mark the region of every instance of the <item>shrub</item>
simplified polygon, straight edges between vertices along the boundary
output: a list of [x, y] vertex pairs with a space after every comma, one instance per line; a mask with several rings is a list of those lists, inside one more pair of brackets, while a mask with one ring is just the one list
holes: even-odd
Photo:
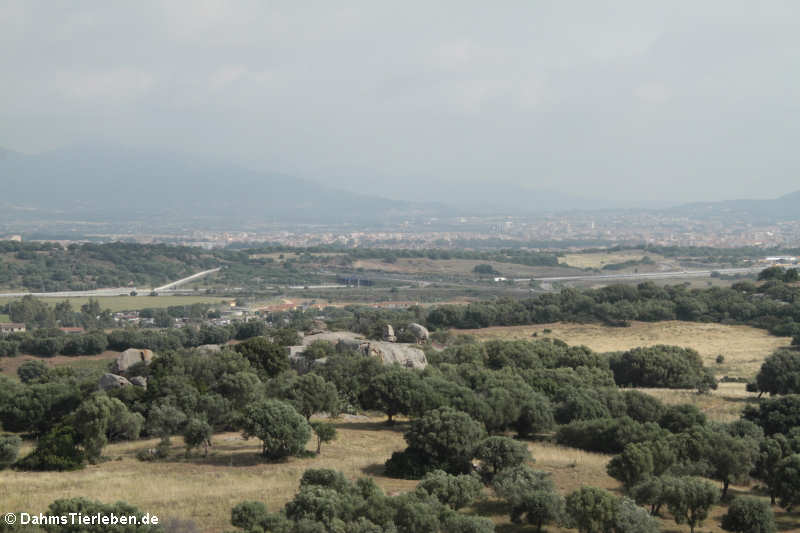
[[5, 435], [0, 435], [0, 470], [1, 470], [9, 466], [15, 462], [22, 442], [20, 438], [15, 435], [7, 434]]
[[418, 492], [435, 497], [440, 502], [455, 510], [469, 505], [479, 497], [483, 486], [476, 475], [452, 475], [440, 470], [436, 470], [425, 475], [415, 489]]
[[731, 503], [726, 514], [722, 518], [721, 524], [722, 528], [728, 531], [739, 533], [775, 533], [776, 529], [774, 515], [772, 510], [768, 503], [760, 499], [749, 497], [737, 497]]

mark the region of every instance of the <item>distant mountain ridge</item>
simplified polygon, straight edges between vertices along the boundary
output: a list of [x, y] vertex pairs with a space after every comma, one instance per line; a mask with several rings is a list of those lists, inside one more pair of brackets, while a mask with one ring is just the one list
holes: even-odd
[[697, 216], [733, 216], [746, 217], [754, 222], [765, 223], [793, 220], [800, 220], [800, 190], [772, 199], [744, 199], [713, 202], [699, 202], [686, 204], [665, 210], [669, 212]]
[[414, 209], [409, 203], [341, 191], [337, 188], [275, 174], [266, 174], [219, 162], [115, 147], [90, 148], [83, 147], [55, 151], [33, 156], [18, 154], [0, 158], [0, 186], [5, 192], [0, 203], [18, 213], [24, 210], [32, 215], [45, 217], [64, 216], [133, 218], [164, 217], [189, 220], [210, 219], [226, 219], [238, 223], [246, 220], [316, 222], [340, 222], [389, 218], [401, 211]]
[[[495, 216], [502, 215], [525, 216], [554, 213], [626, 210], [657, 212], [678, 216], [735, 218], [759, 223], [800, 220], [800, 191], [769, 200], [741, 200], [690, 203], [669, 208], [649, 209], [620, 205], [610, 196], [604, 199], [585, 198], [577, 194], [529, 189], [500, 179], [476, 183], [429, 183], [398, 180], [394, 187], [387, 187], [385, 194], [403, 199], [387, 198], [380, 194], [347, 191], [336, 183], [324, 184], [273, 173], [260, 172], [215, 160], [112, 146], [94, 145], [57, 150], [30, 156], [0, 147], [0, 223], [16, 220], [38, 221], [61, 220], [139, 222], [139, 230], [157, 222], [161, 226], [233, 228], [274, 223], [327, 224], [392, 224], [415, 217]], [[366, 191], [384, 189], [364, 187]]]

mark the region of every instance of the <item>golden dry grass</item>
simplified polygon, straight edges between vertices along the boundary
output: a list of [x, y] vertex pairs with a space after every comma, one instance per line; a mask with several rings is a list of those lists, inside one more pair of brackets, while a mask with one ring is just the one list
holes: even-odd
[[380, 486], [388, 493], [410, 490], [417, 484], [412, 481], [390, 479], [381, 475], [383, 462], [394, 452], [405, 448], [401, 425], [389, 429], [381, 423], [383, 418], [358, 422], [337, 422], [339, 439], [323, 447], [321, 455], [308, 458], [294, 458], [282, 463], [265, 463], [257, 455], [261, 448], [257, 439], [243, 440], [237, 432], [215, 435], [212, 453], [206, 458], [198, 456], [184, 460], [181, 438], [174, 438], [173, 459], [161, 462], [140, 462], [135, 457], [135, 451], [157, 445], [155, 440], [109, 445], [104, 451], [109, 461], [74, 472], [20, 472], [8, 470], [0, 472], [0, 500], [4, 511], [43, 512], [54, 499], [80, 496], [106, 502], [124, 500], [161, 518], [174, 517], [194, 520], [202, 531], [215, 532], [230, 528], [230, 509], [243, 500], [257, 500], [265, 502], [270, 510], [279, 510], [295, 493], [302, 473], [309, 468], [333, 468], [343, 472], [349, 479], [372, 474]]
[[663, 261], [664, 259], [661, 255], [631, 251], [625, 251], [623, 252], [603, 252], [579, 254], [567, 254], [559, 258], [559, 263], [578, 268], [601, 268], [606, 265], [622, 263], [628, 261], [638, 261], [647, 256], [655, 262]]
[[[790, 345], [792, 338], [772, 336], [764, 330], [750, 327], [676, 321], [655, 322], [633, 322], [631, 326], [619, 328], [593, 324], [556, 323], [525, 326], [494, 327], [471, 330], [454, 330], [455, 332], [473, 335], [481, 339], [531, 339], [534, 332], [540, 337], [553, 337], [561, 339], [571, 345], [585, 345], [597, 352], [621, 351], [641, 346], [650, 346], [660, 344], [675, 345], [692, 348], [698, 351], [703, 358], [704, 364], [712, 368], [718, 377], [725, 376], [751, 378], [757, 373], [764, 359], [776, 349]], [[716, 356], [722, 354], [726, 360], [722, 365], [715, 362]], [[550, 329], [552, 333], [544, 334], [544, 329]]]
[[640, 391], [654, 396], [667, 405], [686, 404], [692, 404], [696, 406], [711, 420], [721, 422], [731, 422], [739, 418], [743, 409], [748, 403], [756, 401], [757, 394], [747, 392], [745, 383], [718, 383], [718, 389], [705, 394], [699, 394], [693, 390], [639, 388]]
[[[41, 512], [56, 498], [81, 497], [108, 502], [124, 500], [163, 519], [173, 517], [193, 520], [203, 532], [215, 533], [230, 529], [230, 509], [243, 500], [264, 501], [270, 510], [279, 510], [295, 493], [302, 473], [309, 468], [331, 468], [342, 471], [349, 479], [371, 475], [387, 494], [395, 494], [414, 489], [416, 481], [388, 479], [382, 475], [382, 464], [392, 453], [405, 447], [402, 437], [403, 424], [388, 428], [380, 417], [366, 420], [337, 422], [339, 439], [323, 447], [321, 456], [300, 459], [294, 458], [282, 463], [264, 463], [257, 455], [260, 448], [257, 440], [244, 441], [237, 433], [216, 434], [211, 454], [206, 458], [196, 455], [188, 459], [184, 458], [180, 439], [175, 437], [171, 460], [160, 462], [141, 462], [135, 459], [136, 450], [155, 446], [156, 440], [109, 445], [103, 452], [111, 460], [76, 472], [42, 473], [0, 471], [0, 506], [5, 511]], [[604, 471], [611, 456], [572, 449], [545, 442], [529, 442], [528, 446], [535, 461], [532, 467], [551, 473], [559, 492], [566, 494], [585, 485], [605, 488], [620, 494], [620, 485]], [[506, 506], [493, 498], [487, 489], [487, 500], [466, 511], [490, 517], [497, 525], [498, 533], [528, 533], [535, 529], [510, 523]], [[789, 514], [775, 508], [782, 531], [800, 531], [800, 513]], [[718, 523], [725, 509], [717, 506], [701, 531], [721, 532]], [[664, 532], [687, 532], [689, 527], [680, 527], [667, 517], [662, 522]], [[576, 531], [551, 525], [547, 531], [563, 533]], [[750, 492], [748, 487], [731, 487], [735, 494]], [[23, 453], [31, 451], [32, 443], [25, 443]]]
[[489, 261], [459, 259], [439, 260], [434, 260], [426, 258], [400, 258], [394, 263], [385, 263], [380, 259], [360, 260], [354, 262], [353, 267], [401, 274], [427, 274], [469, 276], [474, 277], [473, 268], [479, 264], [490, 264], [501, 276], [510, 277], [529, 277], [553, 275], [568, 275], [577, 272], [565, 266], [557, 267], [535, 267], [517, 264]]

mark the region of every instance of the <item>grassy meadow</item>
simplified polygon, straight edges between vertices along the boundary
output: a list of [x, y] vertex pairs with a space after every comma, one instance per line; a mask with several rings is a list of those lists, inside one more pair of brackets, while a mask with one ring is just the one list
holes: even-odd
[[[747, 326], [735, 326], [716, 324], [675, 321], [653, 322], [633, 322], [630, 327], [611, 327], [595, 324], [558, 323], [523, 326], [494, 327], [471, 330], [453, 330], [453, 332], [473, 335], [481, 340], [496, 339], [531, 339], [535, 332], [538, 338], [554, 337], [573, 345], [585, 345], [597, 352], [622, 351], [637, 347], [663, 344], [694, 348], [699, 352], [705, 365], [711, 367], [719, 378], [723, 376], [751, 378], [756, 375], [763, 360], [776, 349], [790, 345], [791, 337], [776, 337], [763, 330]], [[721, 364], [715, 363], [718, 355], [723, 355], [725, 361]]]
[[[370, 475], [389, 495], [413, 489], [417, 482], [384, 477], [382, 464], [394, 452], [404, 449], [403, 433], [406, 423], [386, 427], [383, 417], [350, 417], [334, 421], [338, 431], [338, 440], [323, 446], [321, 455], [273, 463], [264, 462], [259, 456], [260, 445], [257, 439], [243, 440], [238, 433], [216, 434], [209, 456], [184, 457], [181, 437], [173, 438], [172, 456], [166, 461], [142, 462], [135, 458], [136, 451], [156, 446], [157, 439], [108, 445], [104, 451], [109, 460], [79, 471], [66, 473], [0, 471], [0, 506], [5, 511], [41, 512], [56, 498], [80, 496], [107, 502], [124, 500], [163, 519], [172, 517], [193, 520], [201, 533], [216, 533], [230, 529], [230, 509], [242, 500], [263, 500], [271, 512], [279, 509], [295, 494], [302, 473], [309, 468], [332, 468], [343, 472], [349, 479]], [[764, 331], [745, 326], [674, 322], [636, 323], [627, 328], [558, 323], [545, 325], [459, 330], [482, 339], [523, 339], [557, 337], [571, 344], [584, 344], [597, 351], [605, 352], [658, 344], [673, 344], [695, 348], [719, 376], [753, 377], [764, 358], [777, 348], [788, 345], [791, 339], [770, 336]], [[528, 441], [535, 468], [550, 472], [563, 495], [584, 485], [603, 487], [621, 494], [620, 484], [606, 473], [606, 465], [611, 456], [559, 446], [546, 441]], [[717, 390], [703, 396], [689, 390], [640, 389], [668, 404], [694, 403], [713, 420], [728, 421], [736, 419], [744, 405], [755, 398], [742, 383], [721, 383]], [[506, 506], [486, 491], [486, 499], [464, 511], [492, 517], [499, 533], [532, 533], [535, 527], [511, 524]], [[50, 365], [105, 365], [117, 353], [107, 352], [97, 356], [73, 358], [60, 356], [44, 360]], [[800, 532], [800, 512], [789, 513], [775, 507], [779, 531]], [[726, 508], [717, 505], [698, 532], [722, 533], [718, 523]], [[688, 526], [677, 526], [665, 512], [661, 531], [668, 533], [688, 533]], [[5, 373], [13, 373], [26, 356], [0, 361]], [[759, 495], [754, 484], [747, 487], [734, 486], [731, 493]], [[549, 525], [545, 530], [555, 533], [575, 531]], [[725, 356], [724, 364], [714, 362], [719, 353]], [[307, 444], [310, 451], [316, 447], [313, 439]], [[25, 452], [32, 450], [32, 442], [27, 442]]]
[[[170, 459], [157, 462], [140, 462], [135, 457], [136, 451], [156, 446], [157, 439], [109, 445], [104, 451], [107, 461], [75, 472], [19, 472], [8, 470], [0, 472], [0, 498], [4, 511], [42, 512], [54, 499], [80, 496], [107, 502], [124, 500], [163, 519], [176, 518], [193, 520], [202, 533], [215, 533], [232, 529], [229, 523], [231, 508], [243, 500], [262, 500], [271, 511], [280, 509], [295, 493], [302, 473], [309, 468], [331, 468], [341, 471], [350, 479], [370, 475], [388, 495], [413, 490], [415, 481], [393, 479], [383, 476], [383, 462], [405, 446], [402, 435], [406, 425], [385, 426], [383, 417], [336, 421], [339, 436], [336, 441], [324, 446], [320, 455], [306, 458], [294, 458], [278, 463], [264, 462], [258, 455], [261, 447], [256, 439], [243, 440], [238, 433], [216, 434], [208, 458], [196, 453], [186, 459], [180, 437], [174, 438]], [[532, 441], [527, 444], [535, 461], [534, 467], [551, 473], [558, 490], [565, 494], [584, 485], [598, 486], [621, 494], [620, 484], [606, 473], [605, 468], [611, 456], [567, 448], [546, 442]], [[497, 525], [498, 533], [525, 533], [534, 531], [533, 527], [511, 524], [506, 506], [486, 491], [486, 498], [465, 511], [490, 517]], [[800, 531], [800, 513], [786, 513], [776, 508], [780, 531]], [[700, 531], [721, 532], [718, 522], [725, 509], [717, 506]], [[689, 532], [688, 527], [677, 525], [665, 515], [662, 532]], [[551, 526], [546, 531], [561, 533], [575, 530]], [[748, 493], [749, 487], [731, 487], [735, 494]], [[314, 442], [309, 442], [308, 450], [314, 449]], [[33, 447], [27, 443], [25, 453]]]

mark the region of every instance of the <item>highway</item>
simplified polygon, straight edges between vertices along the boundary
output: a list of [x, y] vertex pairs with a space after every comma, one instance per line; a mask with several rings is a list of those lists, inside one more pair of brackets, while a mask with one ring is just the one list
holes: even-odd
[[679, 278], [702, 277], [710, 277], [715, 272], [724, 275], [746, 274], [757, 273], [764, 269], [763, 265], [758, 267], [717, 269], [709, 270], [689, 270], [656, 272], [634, 273], [604, 274], [569, 276], [526, 278], [513, 279], [516, 281], [523, 282], [533, 280], [539, 282], [585, 281], [605, 281], [639, 279], [660, 279]]

